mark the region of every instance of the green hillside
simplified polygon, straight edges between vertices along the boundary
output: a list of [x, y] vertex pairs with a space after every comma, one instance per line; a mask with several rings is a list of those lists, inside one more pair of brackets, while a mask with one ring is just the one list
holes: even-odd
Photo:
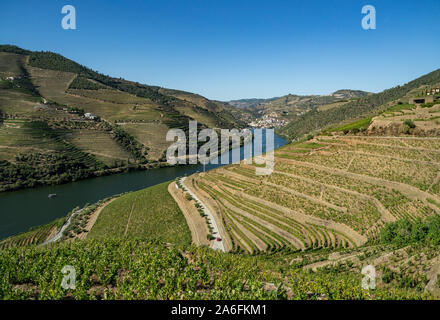
[[[182, 299], [282, 299], [305, 300], [362, 299], [428, 299], [433, 297], [428, 293], [424, 293], [422, 285], [413, 284], [414, 280], [403, 274], [392, 271], [393, 266], [383, 267], [384, 280], [379, 281], [377, 290], [364, 290], [361, 286], [362, 276], [359, 265], [346, 261], [314, 271], [303, 266], [316, 260], [323, 262], [329, 253], [321, 252], [304, 255], [284, 253], [277, 253], [272, 255], [250, 256], [217, 252], [204, 248], [171, 246], [139, 240], [128, 240], [80, 241], [58, 244], [47, 247], [28, 247], [3, 250], [0, 256], [0, 272], [9, 276], [0, 278], [0, 299]], [[61, 284], [64, 275], [60, 272], [65, 265], [72, 265], [76, 271], [76, 289], [62, 289]], [[377, 251], [381, 249], [391, 249], [385, 245], [384, 247], [368, 248], [351, 254], [358, 254], [365, 264], [378, 258]], [[432, 252], [432, 247], [422, 248], [419, 243], [405, 249], [409, 257], [415, 257], [422, 252]], [[406, 255], [394, 256], [394, 261], [404, 262]], [[351, 253], [340, 252], [341, 256]]]
[[285, 119], [289, 121], [306, 112], [321, 106], [329, 105], [337, 103], [346, 103], [353, 99], [369, 95], [369, 93], [358, 90], [345, 90], [339, 90], [329, 95], [305, 95], [305, 96], [290, 94], [280, 97], [265, 99], [249, 99], [235, 100], [228, 102], [237, 108], [251, 112], [256, 117], [272, 113], [276, 113], [280, 115]]
[[[38, 185], [60, 183], [132, 169], [142, 169], [165, 165], [165, 152], [170, 143], [166, 141], [166, 134], [170, 128], [181, 128], [187, 131], [189, 120], [197, 120], [200, 128], [241, 128], [245, 126], [240, 111], [224, 103], [209, 100], [196, 94], [146, 85], [104, 75], [53, 52], [33, 52], [9, 45], [0, 45], [0, 164], [3, 169], [0, 173], [0, 191], [16, 189]], [[85, 113], [90, 113], [96, 118], [88, 119]]]
[[184, 217], [182, 213], [167, 190], [169, 183], [164, 183], [142, 190], [124, 195], [114, 201], [104, 208], [87, 237], [94, 239], [105, 239], [111, 237], [145, 238], [151, 240], [158, 240], [162, 242], [180, 244], [191, 244], [191, 236]]
[[295, 119], [287, 125], [279, 130], [279, 134], [283, 135], [291, 140], [300, 138], [304, 135], [314, 131], [320, 130], [344, 121], [348, 121], [352, 120], [376, 115], [378, 112], [383, 111], [388, 108], [387, 104], [396, 104], [398, 100], [403, 98], [411, 91], [427, 85], [434, 85], [440, 83], [440, 69], [412, 81], [404, 85], [395, 87], [376, 94], [372, 94], [349, 102], [338, 107], [325, 110], [314, 109]]

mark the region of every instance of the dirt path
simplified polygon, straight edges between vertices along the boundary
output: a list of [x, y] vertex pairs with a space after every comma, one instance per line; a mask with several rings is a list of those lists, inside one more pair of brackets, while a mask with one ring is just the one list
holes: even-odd
[[76, 238], [81, 239], [85, 239], [93, 227], [97, 220], [100, 214], [105, 207], [112, 202], [117, 199], [119, 198], [117, 197], [114, 198], [102, 204], [91, 214], [85, 227], [85, 232], [82, 233]]
[[305, 266], [302, 268], [306, 270], [310, 269], [316, 272], [318, 268], [321, 268], [330, 265], [334, 266], [341, 262], [346, 261], [352, 259], [357, 259], [357, 257], [362, 253], [357, 253], [353, 254], [350, 254], [336, 259], [332, 259], [331, 260], [330, 255], [328, 260], [316, 262]]
[[205, 220], [200, 215], [194, 205], [186, 200], [184, 192], [178, 188], [175, 182], [169, 184], [168, 189], [169, 192], [178, 205], [184, 216], [186, 220], [190, 230], [192, 238], [192, 242], [196, 245], [204, 245], [209, 246], [209, 240], [207, 239], [208, 231]]
[[137, 194], [133, 202], [129, 217], [127, 223], [126, 228], [124, 234], [124, 236], [127, 235], [128, 229], [130, 223], [131, 217], [134, 209], [135, 203], [136, 205], [137, 196]]
[[204, 203], [215, 215], [219, 222], [219, 226], [220, 232], [223, 236], [223, 243], [226, 251], [233, 250], [233, 244], [232, 237], [227, 229], [226, 224], [226, 219], [223, 207], [219, 204], [217, 199], [212, 199], [208, 193], [204, 190], [198, 186], [199, 178], [202, 177], [206, 173], [201, 173], [198, 175], [194, 175], [190, 177], [191, 181], [191, 187], [194, 192], [198, 195], [200, 199], [202, 199]]
[[83, 210], [81, 209], [77, 211], [76, 211], [70, 215], [70, 216], [68, 219], [58, 232], [53, 237], [39, 245], [41, 246], [48, 245], [46, 244], [53, 243], [59, 240], [63, 235], [64, 230], [69, 226], [74, 216], [75, 216], [81, 212]]
[[[279, 227], [259, 217], [241, 209], [236, 207], [225, 199], [222, 199], [222, 204], [231, 211], [236, 212], [237, 216], [243, 216], [248, 218], [265, 227], [271, 231], [277, 234], [295, 246], [296, 248], [303, 249], [305, 248], [304, 244], [301, 239], [297, 239], [294, 235]], [[282, 225], [288, 228], [292, 228], [290, 225], [281, 220], [270, 217], [265, 214], [260, 212], [260, 215], [272, 220], [275, 220]], [[244, 228], [242, 231], [250, 238], [255, 238], [255, 236], [248, 230]]]
[[347, 164], [347, 168], [344, 170], [349, 171], [350, 168], [356, 156], [357, 155], [353, 155], [348, 165]]
[[220, 250], [224, 252], [226, 251], [224, 246], [223, 243], [224, 234], [220, 232], [219, 227], [218, 229], [218, 224], [215, 217], [211, 211], [198, 197], [192, 190], [188, 188], [185, 184], [186, 177], [185, 177], [180, 180], [180, 181], [185, 191], [186, 191], [196, 200], [200, 203], [202, 208], [204, 212], [208, 217], [208, 220], [211, 224], [213, 230], [213, 234], [214, 234], [218, 235], [221, 239], [221, 241], [211, 241], [211, 248], [215, 250]]
[[428, 187], [427, 191], [431, 191], [432, 187], [440, 181], [440, 171], [439, 171], [436, 177], [433, 181], [429, 188]]

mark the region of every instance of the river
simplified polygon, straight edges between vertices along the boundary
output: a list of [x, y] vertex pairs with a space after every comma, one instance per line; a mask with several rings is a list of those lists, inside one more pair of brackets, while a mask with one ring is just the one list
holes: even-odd
[[[46, 224], [65, 215], [77, 206], [81, 207], [88, 203], [93, 203], [110, 196], [130, 191], [135, 191], [164, 182], [172, 180], [180, 176], [189, 175], [198, 171], [209, 170], [223, 165], [220, 164], [209, 164], [204, 167], [200, 164], [139, 171], [134, 171], [112, 175], [93, 178], [60, 185], [38, 187], [30, 189], [0, 193], [0, 239], [23, 232], [28, 231], [30, 227]], [[275, 134], [274, 148], [277, 149], [287, 142]], [[57, 194], [57, 197], [49, 199], [48, 194]], [[263, 152], [267, 149], [263, 145]], [[240, 153], [243, 154], [243, 146]]]

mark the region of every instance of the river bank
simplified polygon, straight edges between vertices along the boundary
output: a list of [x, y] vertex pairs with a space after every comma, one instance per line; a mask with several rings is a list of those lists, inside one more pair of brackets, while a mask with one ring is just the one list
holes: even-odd
[[[75, 207], [82, 207], [87, 203], [94, 203], [102, 199], [118, 194], [142, 189], [180, 177], [198, 172], [213, 169], [224, 165], [217, 163], [204, 166], [201, 164], [170, 167], [138, 171], [132, 171], [87, 179], [58, 185], [53, 185], [0, 193], [0, 240], [22, 232], [28, 231], [30, 227], [46, 224], [58, 218], [63, 217]], [[275, 135], [274, 149], [278, 148], [286, 144], [285, 140]], [[47, 194], [57, 194], [57, 197], [49, 199]]]

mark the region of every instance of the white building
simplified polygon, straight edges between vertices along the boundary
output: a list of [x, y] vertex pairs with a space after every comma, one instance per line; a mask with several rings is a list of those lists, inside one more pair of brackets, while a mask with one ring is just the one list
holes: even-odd
[[91, 120], [95, 120], [97, 118], [91, 113], [86, 113], [85, 112], [84, 117]]

